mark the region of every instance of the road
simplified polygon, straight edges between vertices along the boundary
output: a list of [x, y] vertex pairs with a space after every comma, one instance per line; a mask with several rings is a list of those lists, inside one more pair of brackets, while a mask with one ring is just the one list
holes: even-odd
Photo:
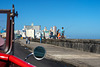
[[[74, 67], [74, 66], [67, 64], [63, 62], [59, 62], [57, 61], [44, 58], [44, 59], [40, 61], [35, 59], [32, 55], [31, 57], [28, 58], [27, 62], [31, 63], [31, 64], [36, 66], [39, 67]], [[27, 55], [31, 53], [29, 48], [27, 49], [25, 48], [28, 48], [19, 44], [21, 43], [15, 42], [15, 49], [14, 47], [15, 51], [15, 56], [23, 60], [24, 60], [24, 59]]]

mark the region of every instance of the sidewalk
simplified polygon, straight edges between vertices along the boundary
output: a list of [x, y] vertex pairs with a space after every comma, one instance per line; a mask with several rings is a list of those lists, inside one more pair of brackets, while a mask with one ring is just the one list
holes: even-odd
[[30, 44], [24, 44], [26, 43], [25, 40], [19, 40], [22, 46], [23, 45], [24, 45], [28, 47], [33, 49], [34, 48], [37, 46], [43, 46], [46, 50], [46, 58], [53, 59], [59, 61], [63, 61], [70, 64], [74, 65], [78, 67], [100, 67], [100, 54], [90, 53], [88, 52], [84, 52], [77, 50], [69, 48], [62, 47], [56, 46], [50, 44], [46, 44], [42, 43], [42, 44], [35, 42], [30, 42]]

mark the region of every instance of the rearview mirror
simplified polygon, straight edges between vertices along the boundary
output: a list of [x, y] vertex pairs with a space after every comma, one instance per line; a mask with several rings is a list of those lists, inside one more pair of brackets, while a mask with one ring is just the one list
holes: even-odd
[[44, 47], [40, 46], [39, 46], [35, 48], [33, 53], [35, 54], [33, 54], [36, 59], [38, 60], [42, 60], [44, 57], [46, 52]]
[[46, 52], [45, 48], [41, 46], [37, 46], [32, 53], [31, 53], [25, 58], [25, 62], [30, 56], [34, 55], [33, 56], [36, 58], [34, 59], [41, 60], [45, 57]]

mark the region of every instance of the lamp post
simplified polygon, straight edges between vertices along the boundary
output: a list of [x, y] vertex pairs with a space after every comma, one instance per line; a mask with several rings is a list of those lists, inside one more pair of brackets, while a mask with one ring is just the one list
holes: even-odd
[[12, 21], [10, 22], [12, 22], [11, 27], [12, 27], [11, 32], [13, 32], [12, 35], [12, 55], [14, 55], [14, 23], [15, 25], [14, 18], [15, 16], [18, 17], [18, 13], [17, 10], [15, 14], [15, 12], [14, 3], [12, 6], [13, 10], [12, 8], [12, 14], [11, 12], [10, 17], [12, 17]]

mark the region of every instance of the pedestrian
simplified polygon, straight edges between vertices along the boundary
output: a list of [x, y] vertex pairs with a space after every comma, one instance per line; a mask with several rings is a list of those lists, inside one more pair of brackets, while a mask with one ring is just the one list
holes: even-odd
[[44, 36], [43, 37], [45, 40], [45, 32], [43, 31]]
[[59, 32], [57, 37], [58, 37], [59, 40], [61, 37], [60, 33]]
[[51, 39], [53, 39], [54, 38], [53, 33], [52, 31], [51, 33]]
[[49, 37], [51, 40], [51, 29], [49, 32]]
[[26, 45], [28, 42], [28, 37], [26, 37]]
[[40, 34], [40, 43], [42, 43], [42, 34]]
[[57, 31], [57, 40], [58, 38], [59, 28]]
[[62, 27], [61, 32], [62, 36], [61, 34], [62, 40], [64, 37], [64, 27]]
[[30, 36], [28, 39], [28, 44], [30, 44]]

